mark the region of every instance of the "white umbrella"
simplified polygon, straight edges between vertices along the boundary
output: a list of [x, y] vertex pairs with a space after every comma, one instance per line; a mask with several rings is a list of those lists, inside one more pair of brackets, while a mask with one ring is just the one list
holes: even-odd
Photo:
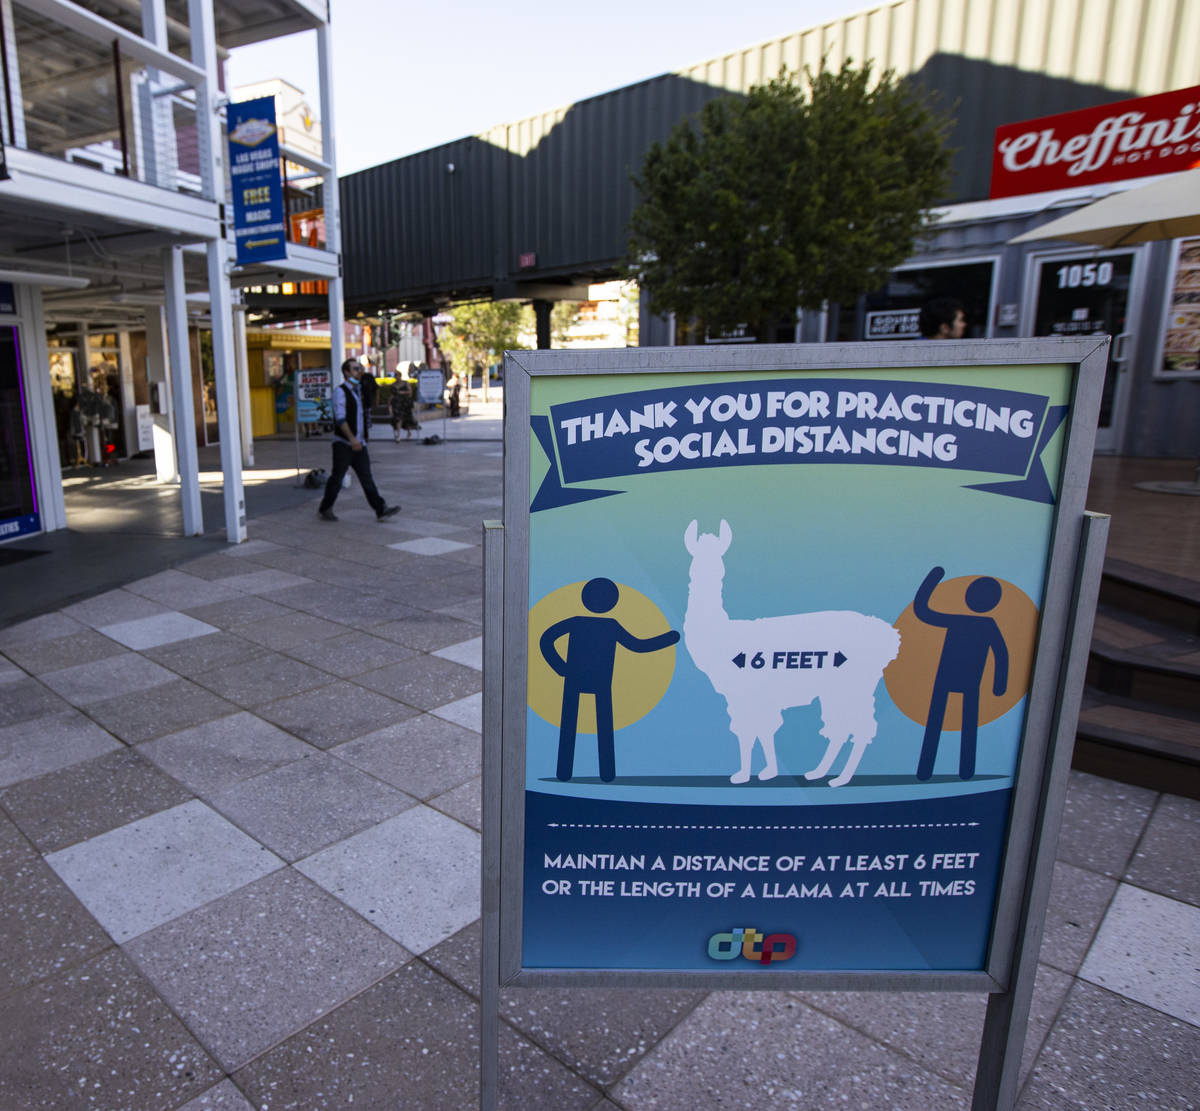
[[1110, 195], [1068, 214], [1015, 237], [1008, 242], [1018, 243], [1042, 240], [1071, 240], [1112, 248], [1150, 241], [1200, 235], [1200, 169], [1192, 169], [1165, 177], [1150, 184]]

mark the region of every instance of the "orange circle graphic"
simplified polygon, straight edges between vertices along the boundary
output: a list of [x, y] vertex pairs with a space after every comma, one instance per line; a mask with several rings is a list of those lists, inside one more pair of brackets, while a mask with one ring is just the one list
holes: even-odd
[[[1002, 589], [1001, 599], [993, 609], [977, 616], [994, 619], [1004, 639], [1009, 659], [1008, 682], [1003, 696], [993, 695], [994, 657], [990, 652], [981, 679], [979, 715], [980, 726], [997, 719], [1014, 707], [1029, 689], [1039, 612], [1032, 600], [1014, 584], [998, 579]], [[925, 726], [947, 629], [920, 621], [910, 604], [894, 624], [902, 636], [899, 656], [884, 670], [884, 679], [890, 698], [906, 717]], [[980, 576], [965, 576], [941, 582], [933, 591], [930, 606], [943, 613], [972, 615], [965, 599], [966, 588]], [[960, 731], [962, 722], [961, 694], [950, 694], [942, 729], [949, 731]]]
[[[530, 610], [528, 629], [528, 668], [527, 703], [541, 719], [558, 728], [560, 723], [564, 680], [547, 663], [541, 653], [539, 644], [541, 633], [562, 618], [588, 614], [580, 598], [585, 583], [581, 581], [558, 588], [538, 601]], [[676, 647], [672, 646], [649, 653], [634, 653], [619, 645], [615, 657], [612, 689], [614, 728], [618, 730], [641, 719], [659, 703], [670, 684], [676, 661]], [[654, 602], [631, 586], [618, 583], [619, 601], [605, 616], [615, 618], [630, 632], [641, 638], [662, 634], [670, 628], [668, 621]], [[594, 697], [585, 694], [579, 704], [577, 729], [580, 734], [593, 734], [597, 731]], [[559, 645], [561, 651], [566, 645], [565, 634]]]

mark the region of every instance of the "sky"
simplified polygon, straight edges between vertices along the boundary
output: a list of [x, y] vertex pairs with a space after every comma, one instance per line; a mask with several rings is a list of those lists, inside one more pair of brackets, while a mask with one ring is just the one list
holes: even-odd
[[[332, 0], [333, 80], [337, 170], [342, 175], [480, 132], [493, 125], [517, 120], [881, 4], [881, 0], [611, 0], [591, 5], [560, 3], [537, 11], [496, 3], [447, 0], [439, 4], [398, 4], [374, 0]], [[279, 77], [303, 90], [319, 112], [315, 34], [310, 32], [232, 51], [228, 67], [231, 87]]]

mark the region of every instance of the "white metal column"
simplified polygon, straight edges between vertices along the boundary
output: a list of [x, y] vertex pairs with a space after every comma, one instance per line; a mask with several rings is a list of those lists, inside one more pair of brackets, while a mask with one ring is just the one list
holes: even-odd
[[[224, 517], [227, 543], [239, 543], [246, 539], [246, 522], [240, 445], [241, 439], [235, 361], [233, 349], [232, 302], [227, 241], [223, 238], [206, 244], [214, 372], [217, 396], [221, 460], [224, 484]], [[188, 0], [192, 62], [206, 74], [197, 109], [197, 126], [203, 133], [202, 152], [206, 153], [214, 196], [224, 204], [227, 197], [222, 152], [223, 141], [219, 115], [223, 100], [216, 94], [219, 87], [214, 14], [211, 0]]]
[[[168, 188], [176, 188], [178, 172], [178, 161], [170, 98], [161, 91], [176, 81], [164, 77], [158, 69], [148, 67], [144, 79], [134, 88], [135, 108], [133, 116], [139, 154], [138, 163], [141, 178], [152, 184]], [[163, 52], [169, 49], [167, 19], [164, 0], [142, 0], [142, 35]]]
[[157, 482], [170, 483], [179, 481], [179, 472], [176, 461], [173, 391], [171, 385], [169, 349], [166, 311], [163, 306], [152, 306], [145, 311], [145, 321], [147, 352], [147, 376], [154, 429], [153, 435]]
[[130, 338], [128, 329], [122, 329], [117, 333], [118, 349], [117, 360], [118, 366], [119, 395], [117, 400], [121, 410], [124, 445], [124, 453], [128, 458], [138, 452], [139, 446]]
[[338, 276], [328, 280], [328, 300], [331, 346], [332, 380], [335, 386], [341, 381], [341, 365], [345, 358], [344, 339], [344, 317], [339, 198], [336, 164], [334, 108], [332, 88], [332, 52], [331, 29], [327, 21], [316, 27], [322, 130], [322, 157], [330, 169], [323, 179], [323, 200], [325, 224], [326, 248], [338, 257]]
[[186, 295], [183, 272], [182, 248], [172, 247], [164, 250], [163, 254], [167, 328], [169, 340], [169, 361], [176, 432], [175, 440], [180, 478], [180, 493], [184, 535], [200, 535], [204, 531], [199, 489], [198, 455], [195, 432], [195, 419], [187, 317]]
[[210, 292], [213, 359], [217, 396], [221, 462], [224, 484], [224, 514], [227, 543], [240, 543], [246, 539], [246, 521], [242, 472], [241, 434], [233, 339], [232, 303], [227, 261], [229, 257], [224, 239], [208, 243], [206, 250]]
[[49, 531], [65, 528], [67, 524], [63, 491], [63, 482], [54, 409], [41, 288], [17, 283], [14, 289], [18, 317], [23, 386], [28, 415], [34, 486], [42, 530]]
[[232, 307], [233, 344], [239, 405], [241, 438], [240, 443], [242, 466], [254, 467], [254, 453], [247, 348], [246, 323], [246, 305], [240, 291], [234, 291]]
[[20, 148], [26, 148], [26, 133], [17, 49], [14, 20], [11, 0], [0, 0], [0, 12], [3, 22], [4, 41], [0, 46], [5, 52], [5, 73], [7, 77], [9, 98], [12, 114], [12, 134], [9, 134], [7, 112], [0, 113], [0, 131], [8, 144]]

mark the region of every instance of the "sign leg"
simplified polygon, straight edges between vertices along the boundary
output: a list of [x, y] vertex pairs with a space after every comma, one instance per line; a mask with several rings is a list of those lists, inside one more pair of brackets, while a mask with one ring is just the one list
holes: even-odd
[[480, 1111], [496, 1111], [499, 1105], [499, 1021], [501, 797], [500, 790], [502, 741], [503, 655], [503, 587], [504, 529], [499, 521], [484, 521], [484, 680], [482, 781], [481, 935], [480, 1045]]
[[1033, 992], [1074, 741], [1108, 533], [1109, 517], [1088, 512], [1084, 517], [1073, 592], [1067, 648], [1059, 684], [1052, 730], [1051, 758], [1044, 767], [1037, 829], [1031, 851], [1031, 863], [1025, 888], [1008, 990], [989, 996], [976, 1075], [972, 1111], [1010, 1111], [1015, 1106], [1024, 1041]]

